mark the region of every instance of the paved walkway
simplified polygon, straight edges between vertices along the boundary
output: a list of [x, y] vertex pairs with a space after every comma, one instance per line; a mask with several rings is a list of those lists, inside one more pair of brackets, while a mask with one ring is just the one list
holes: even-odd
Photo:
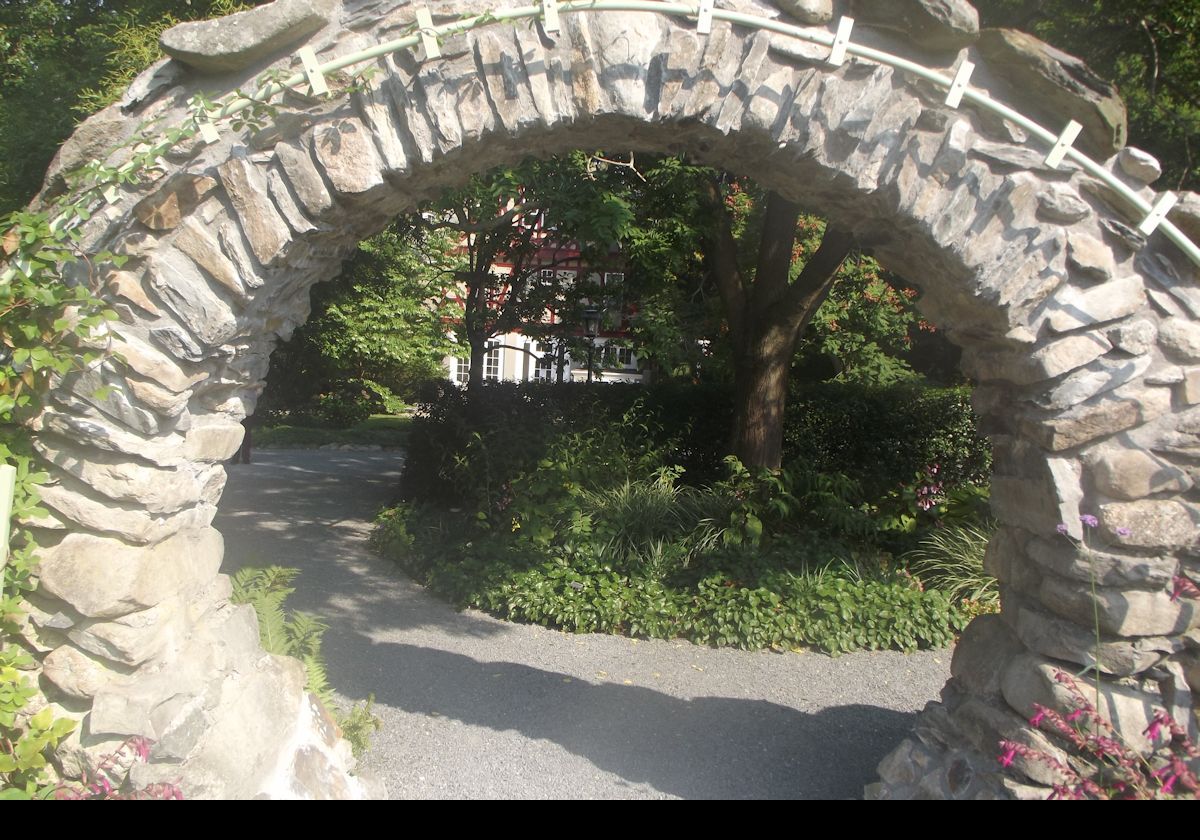
[[498, 621], [475, 611], [456, 613], [366, 548], [373, 513], [390, 501], [403, 456], [388, 452], [258, 451], [253, 464], [233, 467], [217, 523], [227, 539], [225, 572], [243, 565], [278, 564], [302, 569], [290, 605], [318, 613], [331, 627], [324, 642], [332, 682], [349, 697], [376, 696], [376, 711], [385, 723], [363, 763], [383, 778], [394, 798], [850, 798], [860, 796], [878, 761], [904, 736], [919, 708], [935, 697], [948, 676], [950, 651], [842, 655], [754, 653], [703, 648], [687, 643], [568, 634]]

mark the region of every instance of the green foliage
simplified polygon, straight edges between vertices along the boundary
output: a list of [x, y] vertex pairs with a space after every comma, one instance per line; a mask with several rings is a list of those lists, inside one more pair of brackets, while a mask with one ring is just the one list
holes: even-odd
[[160, 57], [157, 45], [158, 33], [175, 22], [218, 16], [243, 6], [226, 0], [124, 0], [120, 3], [103, 3], [92, 0], [8, 0], [0, 6], [0, 215], [23, 207], [37, 191], [52, 157], [82, 117], [116, 100], [136, 74]]
[[857, 483], [840, 473], [795, 462], [783, 471], [751, 470], [727, 458], [715, 478], [692, 481], [682, 461], [706, 463], [691, 450], [709, 446], [720, 452], [720, 436], [697, 440], [688, 409], [700, 416], [713, 404], [711, 388], [695, 388], [705, 401], [669, 401], [650, 388], [497, 385], [484, 388], [485, 401], [468, 413], [469, 396], [453, 388], [433, 394], [417, 422], [406, 478], [415, 504], [392, 509], [380, 517], [374, 546], [452, 602], [515, 620], [535, 622], [579, 632], [618, 632], [749, 648], [810, 646], [836, 653], [850, 649], [896, 647], [904, 650], [949, 643], [968, 617], [953, 593], [925, 587], [891, 561], [872, 506], [864, 502]]
[[[904, 287], [903, 281], [888, 273], [871, 257], [857, 254], [844, 263], [833, 284], [828, 297], [813, 317], [799, 343], [797, 367], [820, 368], [818, 360], [832, 360], [835, 372], [832, 378], [840, 381], [867, 385], [886, 386], [913, 379], [917, 376], [905, 358], [912, 342], [911, 333], [918, 328], [931, 331], [932, 327], [918, 316], [913, 304], [917, 294], [915, 290]], [[801, 217], [801, 230], [810, 230], [815, 226], [812, 217]], [[815, 248], [819, 242], [802, 242], [802, 247]]]
[[282, 425], [255, 429], [253, 433], [254, 447], [293, 448], [315, 448], [328, 444], [346, 444], [364, 446], [378, 446], [386, 448], [398, 448], [406, 445], [412, 420], [406, 416], [373, 416], [349, 429], [331, 429], [323, 427]]
[[[682, 466], [681, 481], [695, 487], [724, 478], [732, 404], [731, 392], [724, 387], [663, 384], [646, 387], [613, 385], [590, 389], [586, 384], [487, 383], [469, 411], [472, 397], [450, 385], [431, 386], [423, 394], [413, 426], [404, 482], [406, 496], [489, 509], [500, 502], [506, 484], [544, 459], [561, 471], [571, 463], [588, 461], [616, 487], [628, 477], [628, 463], [644, 465], [640, 478], [663, 466]], [[858, 500], [878, 504], [903, 486], [911, 486], [914, 474], [932, 464], [939, 464], [941, 480], [948, 490], [986, 483], [990, 470], [990, 444], [977, 432], [968, 389], [903, 384], [887, 388], [833, 382], [796, 385], [790, 397], [785, 420], [784, 463], [805, 463], [804, 475], [845, 476], [855, 487]], [[601, 430], [608, 438], [589, 438], [590, 451], [564, 445], [563, 452], [550, 457], [550, 439], [564, 431]]]
[[866, 499], [878, 500], [902, 486], [912, 486], [914, 476], [930, 465], [938, 465], [940, 481], [948, 488], [985, 483], [991, 470], [990, 445], [977, 429], [968, 388], [932, 388], [916, 384], [879, 387], [837, 383], [814, 383], [794, 386], [786, 409], [784, 446], [785, 458], [802, 459], [819, 472], [842, 471], [861, 485]]
[[[766, 556], [750, 546], [717, 545], [709, 530], [701, 541], [648, 539], [631, 551], [615, 553], [603, 537], [592, 539], [585, 528], [565, 529], [552, 544], [539, 548], [519, 538], [471, 533], [468, 521], [428, 509], [395, 508], [382, 516], [374, 538], [376, 547], [400, 563], [424, 583], [460, 606], [473, 606], [510, 620], [534, 622], [574, 632], [612, 632], [657, 638], [685, 638], [700, 643], [749, 649], [813, 647], [833, 654], [861, 649], [937, 647], [949, 644], [968, 618], [943, 591], [925, 590], [909, 575], [884, 571], [875, 560], [870, 574], [848, 561], [829, 562], [825, 551], [848, 549], [812, 533], [775, 541]], [[620, 526], [591, 510], [585, 514], [603, 532]], [[826, 556], [824, 567], [815, 557]]]
[[96, 267], [106, 262], [118, 265], [121, 259], [105, 253], [89, 257], [78, 250], [78, 226], [91, 216], [87, 198], [62, 201], [48, 211], [14, 213], [0, 228], [0, 460], [15, 467], [16, 476], [8, 559], [0, 579], [0, 797], [44, 796], [48, 791], [46, 755], [75, 724], [54, 718], [48, 707], [31, 715], [26, 709], [36, 698], [36, 687], [28, 684], [20, 672], [32, 662], [20, 642], [24, 594], [35, 588], [33, 544], [27, 524], [47, 514], [39, 505], [37, 487], [49, 477], [36, 467], [29, 435], [23, 423], [40, 410], [44, 393], [53, 382], [78, 376], [105, 360], [105, 350], [100, 329], [115, 316], [94, 293], [93, 282]]
[[[257, 615], [261, 643], [264, 649], [277, 655], [294, 657], [303, 663], [306, 674], [306, 688], [329, 709], [336, 709], [333, 687], [329, 683], [321, 648], [322, 637], [328, 626], [311, 613], [284, 609], [286, 600], [295, 590], [290, 584], [299, 573], [299, 569], [272, 566], [263, 568], [245, 567], [234, 573], [232, 601], [238, 604], [250, 604]], [[370, 712], [374, 699], [372, 695], [364, 702], [353, 704], [347, 713], [334, 712], [339, 726], [356, 756], [363, 754], [369, 746], [370, 732], [380, 729], [381, 721]]]
[[946, 594], [973, 614], [998, 612], [1001, 606], [997, 580], [984, 570], [984, 558], [994, 527], [991, 523], [980, 524], [968, 523], [937, 528], [927, 534], [916, 549], [904, 555], [903, 559], [914, 574]]
[[441, 359], [454, 351], [444, 325], [454, 312], [448, 305], [448, 272], [453, 265], [452, 244], [443, 234], [430, 234], [397, 225], [363, 242], [337, 279], [313, 288], [311, 317], [273, 352], [267, 386], [257, 411], [270, 420], [317, 421], [336, 428], [347, 428], [374, 413], [391, 410], [421, 382], [442, 376]]
[[1128, 108], [1131, 144], [1149, 150], [1164, 164], [1164, 183], [1171, 188], [1197, 190], [1200, 180], [1196, 167], [1197, 139], [1200, 134], [1200, 7], [1192, 0], [992, 0], [979, 6], [982, 26], [1010, 26], [1029, 31], [1087, 62], [1092, 71], [1115, 83]]
[[15, 646], [6, 644], [0, 652], [0, 800], [48, 798], [55, 788], [46, 777], [47, 755], [75, 726], [75, 721], [55, 718], [49, 705], [34, 714], [27, 714], [27, 707], [39, 694], [38, 688], [21, 672], [32, 665], [32, 660]]

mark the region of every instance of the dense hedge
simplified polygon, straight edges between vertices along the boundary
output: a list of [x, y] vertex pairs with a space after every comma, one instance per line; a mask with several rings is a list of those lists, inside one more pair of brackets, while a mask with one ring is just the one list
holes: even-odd
[[968, 387], [936, 388], [910, 384], [882, 387], [829, 382], [796, 387], [790, 395], [784, 430], [785, 459], [802, 459], [819, 472], [842, 472], [857, 481], [870, 498], [904, 483], [910, 483], [917, 472], [930, 465], [939, 465], [939, 475], [947, 486], [986, 482], [991, 468], [990, 445], [978, 432]]
[[[549, 440], [558, 433], [606, 427], [639, 427], [648, 448], [667, 451], [667, 462], [684, 468], [683, 481], [698, 486], [721, 478], [733, 413], [731, 390], [718, 386], [664, 385], [660, 386], [517, 383], [487, 383], [471, 405], [467, 393], [446, 382], [431, 386], [422, 396], [412, 433], [404, 490], [409, 498], [467, 502], [472, 489], [452, 477], [472, 441], [486, 451], [489, 479], [502, 482], [544, 457]], [[967, 388], [932, 388], [911, 385], [872, 387], [835, 383], [797, 385], [790, 396], [785, 424], [784, 461], [803, 461], [809, 469], [825, 473], [842, 473], [857, 483], [869, 500], [877, 498], [901, 484], [911, 484], [917, 471], [936, 463], [946, 485], [985, 482], [990, 468], [990, 448], [978, 433]]]

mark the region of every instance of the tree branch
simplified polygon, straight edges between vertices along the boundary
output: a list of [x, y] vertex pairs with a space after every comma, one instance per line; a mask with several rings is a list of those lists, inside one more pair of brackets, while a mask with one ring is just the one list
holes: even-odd
[[854, 245], [854, 238], [851, 233], [837, 229], [830, 225], [826, 229], [820, 245], [790, 287], [781, 303], [780, 310], [786, 315], [789, 324], [797, 333], [805, 326], [828, 295], [835, 277]]
[[768, 195], [752, 294], [754, 315], [757, 319], [767, 316], [781, 304], [789, 291], [788, 283], [791, 267], [794, 242], [800, 210], [798, 206], [772, 191]]

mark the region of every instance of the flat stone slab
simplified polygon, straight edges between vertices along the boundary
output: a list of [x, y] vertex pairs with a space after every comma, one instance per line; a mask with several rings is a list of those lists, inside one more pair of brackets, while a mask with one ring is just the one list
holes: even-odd
[[160, 46], [167, 55], [201, 73], [216, 74], [244, 69], [318, 31], [327, 24], [336, 5], [336, 0], [277, 0], [271, 3], [214, 20], [185, 22], [164, 31], [160, 38]]

